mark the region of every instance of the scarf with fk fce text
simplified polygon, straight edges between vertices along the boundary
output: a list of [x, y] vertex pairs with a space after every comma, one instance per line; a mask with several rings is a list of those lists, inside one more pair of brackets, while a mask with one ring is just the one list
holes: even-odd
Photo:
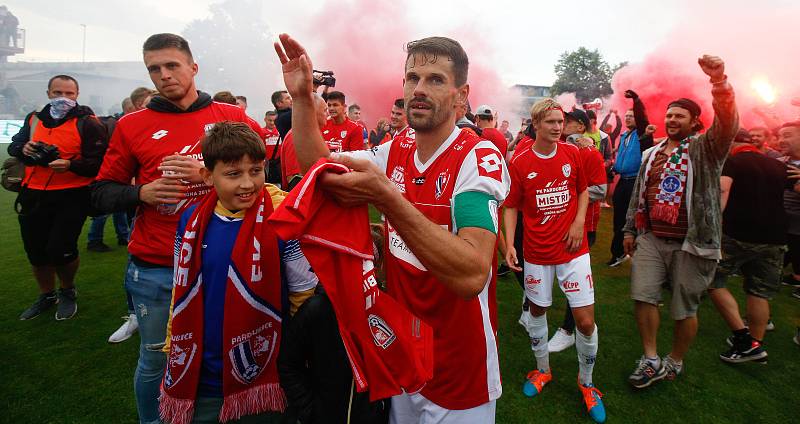
[[655, 198], [655, 205], [651, 205], [648, 214], [646, 204], [646, 189], [651, 168], [658, 151], [666, 144], [666, 140], [654, 149], [647, 162], [644, 175], [645, 179], [639, 193], [638, 205], [635, 217], [636, 229], [641, 230], [647, 229], [649, 220], [658, 220], [674, 225], [677, 221], [681, 204], [685, 196], [689, 167], [689, 155], [688, 150], [691, 137], [685, 137], [669, 154], [660, 177], [659, 190]]
[[[268, 411], [284, 411], [287, 401], [279, 383], [276, 363], [280, 344], [282, 317], [282, 288], [277, 237], [264, 220], [273, 210], [268, 190], [262, 189], [254, 205], [247, 210], [231, 254], [231, 263], [227, 271], [223, 326], [223, 404], [218, 418], [222, 422]], [[206, 226], [212, 217], [217, 201], [216, 192], [212, 191], [200, 203], [190, 217], [183, 235], [174, 278], [174, 296], [170, 351], [160, 399], [161, 420], [175, 424], [189, 424], [193, 416], [203, 354], [203, 303], [202, 247]]]

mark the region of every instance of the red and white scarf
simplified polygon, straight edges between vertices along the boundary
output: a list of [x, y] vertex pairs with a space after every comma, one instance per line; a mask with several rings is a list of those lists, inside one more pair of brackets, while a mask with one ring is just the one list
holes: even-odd
[[[231, 253], [231, 264], [227, 272], [227, 286], [224, 303], [223, 348], [223, 403], [218, 420], [223, 422], [267, 411], [284, 411], [287, 401], [279, 383], [276, 363], [280, 344], [282, 317], [282, 288], [277, 237], [264, 218], [273, 212], [270, 193], [264, 188], [253, 206], [247, 210]], [[203, 307], [202, 243], [206, 228], [217, 203], [217, 193], [212, 191], [200, 203], [187, 223], [175, 268], [172, 320], [168, 361], [160, 399], [160, 413], [162, 420], [175, 424], [189, 424], [193, 416], [202, 359], [204, 314]]]
[[638, 205], [635, 217], [636, 229], [641, 230], [647, 229], [650, 220], [657, 220], [673, 224], [677, 222], [681, 203], [684, 201], [689, 170], [689, 144], [692, 137], [686, 137], [669, 154], [660, 177], [659, 190], [655, 197], [655, 205], [650, 205], [649, 212], [646, 203], [647, 186], [651, 168], [658, 151], [665, 145], [666, 141], [654, 149], [648, 160], [645, 168], [644, 179], [639, 191]]

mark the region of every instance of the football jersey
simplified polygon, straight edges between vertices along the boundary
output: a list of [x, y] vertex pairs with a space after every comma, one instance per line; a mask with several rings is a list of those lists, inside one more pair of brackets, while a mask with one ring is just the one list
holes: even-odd
[[[162, 172], [158, 168], [164, 157], [171, 155], [190, 156], [202, 162], [201, 139], [213, 126], [215, 122], [226, 121], [246, 122], [259, 135], [262, 130], [256, 122], [246, 116], [243, 110], [237, 106], [212, 101], [208, 106], [189, 112], [178, 113], [162, 112], [146, 109], [124, 115], [117, 123], [97, 179], [129, 184], [134, 177], [136, 185], [144, 185], [162, 177]], [[140, 202], [128, 247], [129, 253], [145, 261], [159, 265], [172, 267], [173, 263], [172, 247], [179, 218], [186, 208], [211, 190], [203, 182], [188, 185], [185, 199], [181, 200], [177, 208], [171, 208], [171, 214], [161, 214], [156, 207]]]
[[513, 161], [518, 155], [531, 148], [534, 141], [533, 139], [526, 135], [525, 135], [517, 143], [513, 152], [511, 160]]
[[282, 186], [284, 189], [288, 188], [289, 177], [293, 175], [300, 175], [301, 171], [294, 147], [293, 137], [293, 133], [290, 129], [280, 146], [281, 166]]
[[[435, 278], [407, 246], [400, 235], [387, 219], [386, 256], [385, 263], [388, 293], [434, 329], [434, 378], [422, 389], [421, 394], [438, 405], [448, 409], [469, 409], [498, 398], [502, 394], [496, 337], [496, 300], [495, 296], [496, 266], [495, 260], [483, 290], [478, 296], [468, 299], [458, 296]], [[369, 159], [381, 168], [404, 196], [411, 203], [431, 221], [455, 234], [459, 229], [454, 221], [454, 200], [459, 194], [473, 191], [487, 194], [491, 197], [490, 204], [496, 231], [497, 223], [496, 208], [507, 196], [510, 181], [503, 157], [493, 144], [465, 130], [454, 128], [453, 132], [424, 165], [416, 155], [416, 142], [405, 137], [397, 138], [370, 151], [356, 152], [352, 156]]]
[[495, 128], [483, 128], [481, 136], [487, 140], [491, 141], [505, 157], [507, 150], [508, 143], [506, 139], [500, 131]]
[[586, 177], [582, 168], [582, 159], [578, 148], [572, 145], [559, 142], [553, 152], [547, 156], [541, 155], [528, 148], [516, 155], [508, 166], [511, 177], [511, 190], [504, 205], [522, 210], [524, 231], [523, 240], [524, 260], [530, 263], [542, 265], [564, 264], [588, 252], [588, 244], [585, 235], [579, 249], [575, 252], [568, 252], [564, 238], [576, 216], [578, 208], [578, 194], [587, 189]]
[[362, 127], [348, 118], [346, 118], [342, 124], [336, 124], [334, 120], [330, 116], [322, 130], [322, 134], [328, 148], [332, 152], [364, 150], [365, 148]]
[[[280, 135], [276, 127], [271, 130], [266, 128], [262, 128], [266, 150], [266, 159], [271, 159], [280, 137]], [[275, 157], [279, 158], [281, 153], [279, 150], [275, 155]]]

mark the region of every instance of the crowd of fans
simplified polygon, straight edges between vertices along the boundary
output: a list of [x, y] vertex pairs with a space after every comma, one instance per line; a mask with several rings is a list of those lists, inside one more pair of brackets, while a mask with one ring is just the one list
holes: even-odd
[[[767, 360], [766, 333], [774, 328], [768, 306], [782, 284], [795, 287], [792, 296], [800, 297], [800, 122], [764, 115], [763, 126], [740, 128], [733, 87], [718, 56], [704, 56], [697, 61], [713, 95], [714, 121], [706, 130], [697, 101], [679, 97], [664, 111], [649, 110], [634, 90], [624, 92], [631, 105], [627, 111], [566, 108], [550, 98], [535, 103], [515, 135], [508, 129], [515, 118], [501, 117], [491, 102], [470, 108], [467, 55], [456, 40], [436, 36], [408, 43], [403, 98], [388, 99], [373, 128], [362, 120], [362, 108], [342, 92], [315, 82], [309, 53], [295, 40], [283, 34], [275, 47], [283, 68], [285, 87], [273, 93], [262, 125], [246, 115], [247, 98], [223, 90], [212, 96], [194, 87], [197, 68], [187, 41], [174, 34], [154, 34], [143, 43], [144, 65], [156, 89], [139, 86], [123, 102], [120, 116], [99, 117], [78, 102], [79, 82], [70, 75], [54, 75], [47, 85], [49, 104], [29, 114], [7, 150], [25, 166], [17, 204], [22, 239], [40, 295], [19, 317], [30, 320], [55, 307], [55, 320], [71, 319], [77, 312], [78, 236], [91, 215], [87, 250], [106, 252], [102, 228], [111, 214], [118, 244], [129, 249], [123, 287], [128, 306], [123, 325], [109, 336], [109, 343], [121, 343], [139, 332], [140, 348], [133, 389], [140, 423], [241, 422], [494, 423], [496, 401], [501, 395], [495, 291], [497, 276], [512, 271], [524, 293], [519, 322], [530, 337], [533, 363], [522, 390], [535, 398], [553, 379], [548, 355], [576, 346], [579, 393], [592, 421], [607, 420], [602, 395], [592, 379], [601, 333], [595, 321], [595, 285], [590, 260], [602, 207], [614, 208], [608, 268], [631, 261], [630, 294], [643, 352], [627, 380], [637, 389], [682, 376], [685, 356], [698, 330], [697, 307], [707, 295], [732, 331], [720, 360], [731, 363]], [[569, 303], [563, 321], [550, 338], [547, 319], [555, 280]], [[660, 306], [667, 301], [675, 328], [668, 354], [657, 352]], [[742, 275], [746, 301], [744, 318], [726, 284], [730, 275]], [[367, 224], [365, 204], [373, 204], [382, 214], [382, 224]], [[654, 115], [663, 115], [664, 138], [658, 138]]]

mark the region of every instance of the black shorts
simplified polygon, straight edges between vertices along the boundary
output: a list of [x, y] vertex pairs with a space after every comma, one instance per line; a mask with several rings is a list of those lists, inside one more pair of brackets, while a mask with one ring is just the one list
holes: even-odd
[[18, 217], [23, 243], [29, 262], [34, 266], [59, 266], [67, 264], [75, 260], [78, 256], [77, 241], [83, 227], [87, 214], [90, 197], [90, 190], [88, 186], [79, 188], [59, 190], [45, 190], [23, 189], [19, 195], [20, 213]]

